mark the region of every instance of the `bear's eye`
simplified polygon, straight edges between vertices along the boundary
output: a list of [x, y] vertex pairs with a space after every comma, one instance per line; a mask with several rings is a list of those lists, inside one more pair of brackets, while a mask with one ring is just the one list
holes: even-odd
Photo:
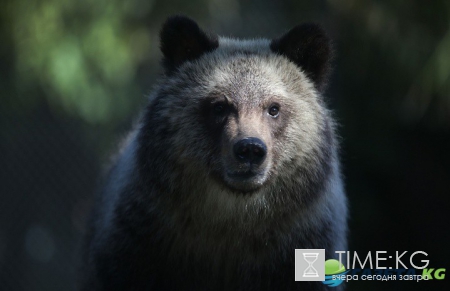
[[271, 115], [273, 117], [277, 117], [279, 114], [279, 105], [271, 105], [268, 111], [269, 115]]
[[213, 112], [218, 115], [220, 115], [224, 113], [226, 108], [225, 104], [221, 102], [219, 102], [213, 105]]

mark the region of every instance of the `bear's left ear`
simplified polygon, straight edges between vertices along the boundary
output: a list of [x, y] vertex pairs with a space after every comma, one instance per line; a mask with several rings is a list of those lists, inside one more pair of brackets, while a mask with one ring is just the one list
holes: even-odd
[[273, 52], [283, 55], [300, 67], [314, 83], [318, 90], [322, 90], [325, 86], [328, 74], [330, 70], [330, 63], [332, 56], [332, 51], [331, 42], [322, 28], [315, 24], [306, 23], [295, 27], [279, 38], [272, 40], [270, 47]]
[[217, 36], [213, 36], [206, 33], [200, 29], [196, 22], [189, 18], [184, 16], [172, 16], [167, 19], [160, 32], [160, 47], [164, 56], [163, 63], [167, 73], [170, 73], [186, 61], [193, 60], [205, 53], [213, 50], [218, 47], [218, 41]]

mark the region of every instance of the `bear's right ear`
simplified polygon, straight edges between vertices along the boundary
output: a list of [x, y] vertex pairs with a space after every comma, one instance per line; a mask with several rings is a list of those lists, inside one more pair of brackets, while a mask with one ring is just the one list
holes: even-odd
[[213, 36], [209, 35], [200, 29], [196, 22], [189, 18], [184, 16], [172, 16], [167, 19], [160, 32], [160, 47], [164, 56], [163, 63], [167, 73], [171, 73], [178, 67], [186, 61], [193, 60], [199, 57], [204, 53], [212, 51], [219, 46], [217, 36]]
[[330, 63], [333, 53], [331, 42], [323, 29], [319, 25], [311, 23], [307, 23], [296, 26], [279, 38], [272, 40], [270, 47], [273, 52], [283, 55], [289, 59], [302, 69], [314, 83], [317, 89], [322, 90], [325, 86], [330, 69]]

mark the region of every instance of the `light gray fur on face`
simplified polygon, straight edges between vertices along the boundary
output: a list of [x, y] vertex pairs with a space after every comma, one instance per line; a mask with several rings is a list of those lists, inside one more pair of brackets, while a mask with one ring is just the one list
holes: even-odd
[[[313, 85], [305, 75], [293, 64], [283, 57], [270, 52], [268, 40], [241, 41], [220, 38], [220, 46], [216, 51], [182, 67], [176, 78], [171, 78], [162, 86], [173, 87], [179, 87], [184, 85], [184, 79], [195, 79], [196, 86], [184, 87], [175, 95], [165, 97], [171, 103], [166, 107], [167, 111], [158, 113], [168, 117], [173, 126], [185, 130], [184, 135], [175, 136], [175, 146], [182, 150], [194, 150], [203, 154], [204, 146], [184, 146], [185, 142], [193, 141], [201, 143], [205, 136], [201, 125], [197, 124], [193, 126], [195, 115], [199, 115], [197, 105], [205, 98], [216, 92], [227, 97], [238, 106], [240, 116], [245, 118], [245, 114], [250, 115], [254, 112], [262, 115], [262, 109], [274, 102], [281, 103], [280, 116], [286, 113], [290, 127], [286, 128], [286, 140], [282, 139], [283, 145], [273, 144], [280, 160], [284, 162], [303, 162], [303, 158], [316, 149], [321, 137], [319, 133], [327, 114], [321, 104], [318, 94]], [[181, 157], [201, 158], [196, 153], [183, 151]], [[258, 124], [255, 119], [254, 125], [256, 132], [267, 124]], [[242, 126], [252, 126], [243, 122]]]
[[[302, 196], [302, 189], [291, 189], [291, 181], [296, 179], [297, 185], [301, 185], [303, 177], [295, 174], [299, 167], [323, 167], [316, 156], [321, 144], [326, 143], [324, 132], [325, 126], [333, 127], [328, 112], [322, 105], [321, 97], [312, 83], [300, 69], [286, 58], [272, 53], [269, 47], [269, 40], [263, 39], [242, 41], [228, 38], [220, 38], [218, 48], [196, 60], [183, 64], [175, 75], [162, 81], [159, 89], [169, 93], [158, 102], [168, 102], [160, 114], [166, 116], [170, 129], [181, 133], [172, 136], [173, 153], [181, 173], [173, 173], [178, 177], [182, 177], [182, 188], [189, 192], [190, 198], [178, 204], [186, 203], [182, 208], [197, 212], [199, 219], [208, 220], [212, 222], [219, 220], [241, 220], [238, 225], [251, 227], [262, 214], [272, 215], [275, 207], [274, 202], [283, 203], [283, 191], [296, 192], [295, 195]], [[224, 94], [238, 109], [238, 117], [229, 120], [222, 135], [222, 142], [218, 145], [221, 149], [219, 153], [229, 153], [233, 141], [238, 137], [257, 135], [269, 145], [265, 176], [257, 182], [260, 188], [251, 195], [238, 195], [212, 178], [212, 172], [217, 172], [226, 183], [226, 168], [232, 166], [229, 155], [219, 156], [212, 148], [204, 127], [197, 117], [200, 113], [199, 107], [204, 98], [208, 98], [219, 92], [218, 99]], [[270, 120], [264, 110], [273, 102], [280, 103], [280, 115], [279, 120]], [[276, 130], [280, 119], [284, 121], [281, 135], [277, 137]], [[336, 146], [331, 144], [326, 147]]]

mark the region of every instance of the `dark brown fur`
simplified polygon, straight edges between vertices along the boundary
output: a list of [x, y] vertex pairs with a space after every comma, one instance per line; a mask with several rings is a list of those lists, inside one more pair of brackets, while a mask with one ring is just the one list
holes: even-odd
[[[92, 228], [87, 240], [85, 290], [327, 290], [321, 282], [294, 282], [294, 249], [326, 249], [327, 258], [333, 258], [335, 250], [344, 250], [346, 245], [346, 201], [342, 186], [333, 121], [318, 90], [323, 86], [329, 59], [329, 42], [315, 26], [296, 28], [276, 41], [260, 40], [244, 42], [207, 36], [191, 19], [176, 17], [168, 20], [161, 32], [162, 47], [166, 72], [150, 99], [139, 125], [132, 134], [107, 176], [91, 224]], [[267, 154], [261, 164], [248, 166], [235, 158], [232, 146], [245, 137], [255, 137], [267, 145]], [[235, 180], [229, 172], [255, 171], [256, 178]], [[279, 115], [273, 117], [267, 113], [273, 104], [279, 107]], [[291, 54], [300, 46], [301, 55]], [[223, 106], [214, 112], [217, 104]]]

